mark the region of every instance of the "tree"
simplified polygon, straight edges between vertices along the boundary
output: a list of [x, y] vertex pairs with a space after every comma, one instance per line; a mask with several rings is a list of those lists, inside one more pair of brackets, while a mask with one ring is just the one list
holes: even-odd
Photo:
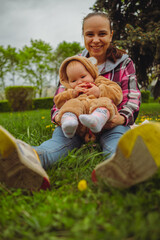
[[53, 50], [51, 46], [47, 43], [41, 40], [31, 40], [31, 46], [24, 46], [22, 50], [20, 52], [20, 59], [19, 70], [21, 75], [26, 81], [35, 86], [40, 97], [41, 97], [42, 93], [42, 90], [45, 84], [50, 82], [53, 76], [53, 67], [52, 60]]
[[5, 50], [3, 46], [0, 46], [0, 87], [2, 88], [2, 92], [5, 88], [5, 77], [7, 72], [6, 63]]
[[54, 69], [53, 67], [56, 79], [56, 83], [58, 84], [59, 69], [61, 64], [65, 58], [75, 55], [81, 52], [83, 48], [81, 47], [79, 43], [75, 42], [71, 43], [66, 43], [68, 42], [64, 41], [63, 42], [59, 44], [54, 52], [53, 56], [52, 60], [53, 58]]
[[160, 28], [160, 22], [158, 23], [152, 23], [152, 27], [145, 31], [140, 27], [135, 28], [127, 23], [126, 27], [126, 31], [127, 35], [126, 40], [123, 40], [115, 41], [116, 44], [126, 49], [128, 49], [129, 53], [136, 64], [136, 68], [139, 81], [139, 82], [142, 86], [147, 88], [147, 87], [150, 83], [148, 76], [149, 72], [151, 74], [154, 68], [158, 63], [159, 65], [159, 45], [158, 47], [160, 34], [159, 30]]
[[[152, 69], [156, 65], [160, 65], [160, 16], [160, 3], [156, 0], [145, 0], [141, 1], [137, 0], [97, 0], [92, 9], [95, 11], [104, 11], [108, 13], [111, 18], [113, 22], [114, 35], [114, 39], [118, 40], [115, 44], [121, 47], [125, 47], [129, 52], [132, 58], [136, 65], [138, 80], [141, 84], [147, 87], [149, 82], [148, 79], [148, 74]], [[159, 86], [160, 84], [156, 84]]]
[[10, 75], [11, 76], [10, 80], [12, 81], [13, 85], [15, 85], [15, 77], [17, 70], [17, 68], [19, 60], [19, 56], [17, 51], [16, 48], [14, 48], [9, 45], [8, 46], [5, 51], [5, 55], [7, 68], [7, 71]]
[[125, 27], [126, 23], [133, 25], [134, 25], [135, 22], [137, 18], [137, 13], [139, 10], [139, 1], [127, 0], [97, 0], [94, 5], [92, 9], [94, 12], [101, 11], [107, 12], [107, 13], [112, 21], [113, 25], [114, 33], [113, 39], [119, 40], [125, 36], [126, 36], [125, 31]]
[[2, 96], [1, 97], [4, 95], [4, 90], [6, 86], [6, 79], [7, 81], [10, 75], [11, 78], [9, 80], [11, 80], [14, 86], [15, 82], [15, 77], [17, 70], [18, 58], [18, 54], [16, 50], [16, 48], [12, 48], [9, 44], [7, 48], [5, 48], [2, 46], [0, 46], [0, 87]]

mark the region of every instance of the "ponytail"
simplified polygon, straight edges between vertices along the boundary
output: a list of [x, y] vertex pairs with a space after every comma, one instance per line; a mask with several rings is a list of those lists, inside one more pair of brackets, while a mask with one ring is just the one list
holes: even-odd
[[117, 47], [112, 44], [110, 44], [109, 48], [107, 50], [106, 55], [106, 59], [108, 59], [113, 62], [115, 63], [117, 59], [121, 58], [124, 53], [125, 55], [126, 51], [124, 50], [118, 49]]

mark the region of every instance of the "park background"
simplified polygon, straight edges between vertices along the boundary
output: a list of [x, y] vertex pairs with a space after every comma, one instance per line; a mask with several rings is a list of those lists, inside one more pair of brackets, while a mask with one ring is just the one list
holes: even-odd
[[[84, 144], [80, 150], [70, 152], [66, 158], [62, 158], [53, 168], [47, 170], [51, 183], [51, 189], [46, 191], [32, 192], [7, 188], [4, 184], [0, 183], [0, 239], [5, 240], [16, 239], [63, 240], [159, 240], [160, 232], [159, 224], [160, 214], [160, 170], [151, 179], [127, 189], [117, 189], [101, 184], [97, 186], [91, 182], [91, 172], [98, 163], [104, 160], [98, 144]], [[56, 44], [43, 38], [36, 38], [32, 34], [25, 44], [10, 44], [12, 38], [8, 36], [9, 45], [1, 37], [0, 58], [0, 84], [1, 90], [0, 113], [0, 124], [18, 138], [32, 145], [38, 145], [50, 138], [55, 128], [50, 119], [50, 109], [53, 104], [53, 95], [54, 89], [58, 83], [58, 72], [59, 66], [63, 59], [71, 55], [79, 53], [83, 48], [83, 44], [78, 39], [73, 41], [66, 37], [67, 33], [63, 29], [63, 37]], [[140, 124], [145, 120], [160, 122], [159, 86], [160, 42], [160, 6], [157, 1], [151, 0], [137, 1], [117, 0], [93, 1], [88, 7], [85, 15], [79, 6], [76, 11], [82, 13], [80, 21], [88, 12], [102, 10], [109, 13], [113, 21], [114, 37], [114, 42], [118, 47], [126, 49], [135, 63], [139, 84], [143, 97], [139, 115], [135, 123]], [[23, 90], [32, 88], [36, 91], [31, 107], [35, 110], [20, 111], [11, 109], [6, 99], [5, 92], [6, 87], [12, 90], [16, 88], [16, 93], [21, 86]], [[28, 5], [33, 6], [33, 9], [39, 9], [39, 5], [43, 6], [46, 12], [46, 4], [52, 1], [21, 1], [1, 0], [1, 3], [6, 3], [12, 13], [13, 5], [17, 7], [23, 5], [21, 16], [27, 14]], [[66, 8], [64, 1], [53, 1], [53, 7], [59, 6], [59, 12], [64, 8], [62, 23], [67, 24], [67, 10], [71, 8], [72, 25], [75, 26], [74, 20], [78, 16], [72, 12], [79, 1], [66, 1], [70, 8]], [[57, 19], [58, 15], [50, 14], [50, 21], [55, 22], [60, 31]], [[9, 14], [4, 23], [4, 28], [10, 26], [9, 31], [13, 28], [12, 22], [8, 22]], [[85, 180], [87, 184], [83, 188], [79, 187], [80, 180]], [[52, 87], [52, 91], [48, 93], [43, 89]], [[85, 0], [79, 2], [83, 5], [91, 2]], [[76, 26], [81, 37], [81, 27]], [[3, 10], [3, 4], [1, 10], [1, 18], [4, 14]], [[75, 29], [70, 30], [76, 35]], [[33, 12], [30, 18], [34, 17]], [[40, 17], [38, 20], [40, 25]]]
[[31, 0], [26, 3], [25, 1], [11, 0], [1, 1], [1, 19], [0, 30], [1, 34], [0, 47], [0, 99], [5, 99], [5, 86], [11, 86], [24, 85], [34, 86], [36, 91], [35, 97], [53, 97], [57, 85], [59, 80], [58, 77], [59, 66], [66, 57], [80, 53], [84, 47], [82, 40], [82, 36], [81, 25], [83, 17], [89, 12], [94, 11], [106, 11], [112, 19], [114, 32], [113, 43], [120, 48], [125, 49], [133, 60], [135, 64], [139, 86], [141, 90], [149, 90], [152, 97], [156, 100], [160, 95], [160, 16], [160, 8], [158, 2], [154, 0], [136, 1], [123, 1], [118, 0], [110, 1], [95, 1], [91, 0], [87, 1], [73, 1], [66, 2], [62, 0], [58, 2], [49, 0], [40, 2]]

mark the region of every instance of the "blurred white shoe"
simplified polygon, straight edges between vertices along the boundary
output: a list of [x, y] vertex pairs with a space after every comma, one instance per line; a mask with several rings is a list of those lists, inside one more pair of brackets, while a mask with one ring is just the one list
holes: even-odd
[[34, 149], [29, 145], [22, 141], [14, 138], [7, 130], [0, 126], [0, 182], [5, 183], [7, 187], [27, 189], [34, 191], [42, 189], [46, 190], [46, 189], [50, 187], [49, 178], [47, 174], [41, 165], [38, 155]]
[[156, 122], [148, 122], [150, 123], [140, 125], [126, 132], [120, 139], [117, 148], [116, 153], [110, 158], [99, 164], [95, 168], [92, 173], [92, 179], [94, 182], [101, 181], [108, 185], [121, 188], [126, 188], [146, 180], [153, 176], [156, 172], [160, 164], [160, 123]]

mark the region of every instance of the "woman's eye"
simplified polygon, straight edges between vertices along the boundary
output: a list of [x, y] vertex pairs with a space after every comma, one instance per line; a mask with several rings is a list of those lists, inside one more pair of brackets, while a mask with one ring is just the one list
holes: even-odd
[[85, 36], [92, 37], [94, 35], [91, 33], [89, 33]]
[[105, 36], [106, 34], [107, 33], [103, 32], [99, 34], [101, 36]]
[[85, 75], [84, 75], [82, 76], [81, 77], [81, 78], [85, 78]]

